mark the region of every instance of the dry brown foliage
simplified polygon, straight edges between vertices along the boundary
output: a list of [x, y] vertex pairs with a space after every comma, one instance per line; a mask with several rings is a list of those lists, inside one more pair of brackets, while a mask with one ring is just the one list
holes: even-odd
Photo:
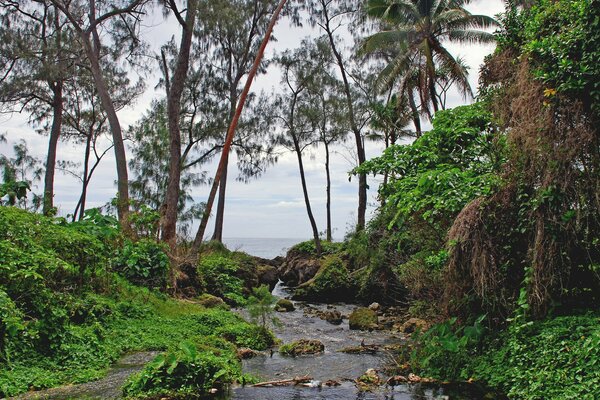
[[[506, 52], [488, 60], [482, 80], [497, 91], [492, 107], [505, 129], [510, 150], [504, 187], [488, 198], [475, 200], [465, 207], [456, 219], [449, 233], [451, 251], [448, 272], [451, 279], [446, 292], [451, 313], [465, 306], [465, 299], [474, 294], [479, 307], [500, 315], [508, 313], [520, 286], [525, 266], [531, 266], [531, 281], [527, 287], [529, 304], [534, 316], [543, 316], [554, 300], [561, 300], [565, 290], [581, 284], [590, 284], [580, 266], [597, 262], [600, 258], [598, 246], [590, 245], [600, 232], [600, 175], [599, 130], [584, 111], [582, 103], [543, 85], [531, 75], [529, 63], [525, 58], [517, 63]], [[598, 287], [598, 280], [591, 285]]]

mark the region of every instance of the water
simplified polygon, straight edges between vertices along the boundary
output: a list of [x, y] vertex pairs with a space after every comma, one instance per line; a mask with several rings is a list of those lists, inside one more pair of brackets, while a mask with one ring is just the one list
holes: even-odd
[[298, 243], [303, 241], [305, 239], [293, 238], [224, 238], [223, 241], [227, 248], [233, 251], [243, 251], [251, 255], [263, 258], [270, 259], [280, 256], [284, 256], [289, 248]]
[[[262, 388], [246, 387], [234, 387], [218, 396], [219, 400], [370, 400], [454, 400], [483, 399], [485, 394], [472, 385], [415, 384], [376, 388], [373, 392], [362, 392], [356, 388], [353, 381], [370, 368], [378, 370], [382, 379], [386, 380], [385, 367], [393, 361], [392, 354], [384, 350], [373, 354], [349, 354], [338, 351], [344, 347], [375, 344], [382, 346], [403, 344], [404, 338], [399, 334], [388, 331], [354, 331], [349, 329], [347, 317], [337, 327], [314, 315], [315, 311], [335, 308], [344, 316], [348, 316], [355, 306], [347, 304], [326, 305], [295, 302], [296, 310], [288, 313], [277, 313], [282, 325], [274, 329], [277, 336], [285, 343], [303, 338], [320, 340], [326, 347], [323, 354], [294, 357], [287, 357], [268, 351], [254, 358], [243, 361], [243, 371], [258, 376], [264, 381], [289, 379], [301, 376], [309, 376], [314, 380], [322, 382], [333, 380], [339, 382], [341, 386], [312, 388], [291, 386]], [[138, 371], [155, 356], [156, 352], [145, 352], [128, 356], [112, 367], [107, 376], [99, 381], [78, 385], [67, 386], [24, 395], [18, 399], [120, 399], [122, 385], [129, 375]], [[289, 289], [282, 286], [280, 281], [273, 293], [279, 297], [289, 297], [291, 293]]]

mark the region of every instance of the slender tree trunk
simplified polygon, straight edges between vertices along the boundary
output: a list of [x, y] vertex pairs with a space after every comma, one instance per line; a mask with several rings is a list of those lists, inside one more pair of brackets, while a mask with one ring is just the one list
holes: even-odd
[[[322, 8], [325, 20], [325, 28], [330, 44], [333, 53], [336, 59], [342, 78], [347, 103], [350, 126], [355, 138], [358, 161], [359, 166], [363, 164], [366, 160], [366, 156], [361, 132], [357, 125], [354, 110], [354, 106], [349, 82], [342, 57], [336, 46], [333, 33], [330, 26], [330, 21], [327, 9], [328, 4], [325, 0], [321, 0]], [[367, 191], [367, 178], [365, 173], [360, 173], [359, 178], [357, 222], [356, 231], [364, 229], [366, 221]]]
[[89, 162], [91, 150], [91, 142], [93, 136], [89, 135], [86, 140], [86, 145], [84, 159], [84, 169], [82, 181], [82, 189], [81, 194], [73, 215], [73, 221], [75, 221], [79, 213], [78, 219], [83, 220], [85, 209], [85, 203], [87, 192], [87, 187], [89, 168]]
[[194, 24], [196, 18], [197, 0], [188, 0], [187, 7], [185, 25], [181, 26], [183, 30], [175, 71], [169, 85], [167, 111], [168, 115], [168, 124], [170, 139], [170, 151], [169, 174], [166, 196], [164, 221], [162, 229], [162, 239], [167, 242], [173, 252], [176, 248], [176, 231], [177, 215], [180, 192], [181, 164], [181, 144], [180, 121], [181, 99], [188, 73], [190, 55]]
[[117, 209], [119, 221], [126, 235], [133, 235], [129, 219], [129, 203], [127, 163], [125, 147], [123, 139], [121, 126], [113, 103], [110, 96], [107, 84], [102, 72], [97, 53], [100, 44], [97, 40], [94, 47], [92, 44], [90, 34], [86, 32], [81, 33], [87, 57], [90, 63], [90, 67], [94, 81], [101, 103], [102, 107], [106, 113], [111, 131], [114, 146], [117, 175], [117, 184], [118, 190]]
[[228, 154], [234, 137], [236, 128], [253, 80], [257, 72], [264, 54], [265, 49], [270, 39], [274, 27], [281, 11], [288, 0], [281, 0], [276, 10], [273, 14], [268, 28], [249, 74], [243, 91], [237, 104], [236, 112], [228, 130], [222, 153], [220, 162], [216, 172], [215, 177], [203, 216], [190, 252], [191, 258], [197, 258], [199, 251], [209, 219], [219, 183], [224, 167], [228, 163], [225, 154]]
[[415, 126], [417, 137], [419, 137], [422, 135], [422, 131], [419, 114], [418, 110], [412, 90], [408, 92], [408, 97], [409, 103], [411, 110], [413, 122]]
[[318, 255], [320, 255], [322, 250], [318, 230], [314, 216], [311, 208], [310, 201], [308, 193], [303, 164], [302, 156], [302, 152], [297, 139], [296, 135], [291, 131], [292, 136], [294, 145], [294, 150], [297, 155], [298, 163], [302, 186], [304, 199], [309, 220], [312, 228], [314, 241], [316, 250]]
[[226, 190], [228, 171], [228, 159], [229, 155], [225, 154], [226, 159], [219, 185], [219, 194], [217, 206], [217, 211], [215, 219], [215, 229], [213, 235], [211, 239], [222, 243], [223, 228], [224, 218], [224, 213], [226, 194]]
[[[215, 218], [215, 223], [213, 235], [211, 239], [215, 241], [222, 242], [224, 219], [224, 213], [226, 197], [226, 192], [228, 172], [228, 168], [229, 154], [225, 154], [224, 166], [222, 171], [222, 175], [220, 180], [217, 207], [217, 212]], [[235, 115], [237, 99], [237, 87], [239, 80], [235, 79], [235, 83], [231, 84], [232, 88], [230, 88], [230, 121], [232, 121]]]
[[47, 156], [44, 186], [43, 208], [43, 212], [46, 216], [53, 212], [54, 183], [57, 148], [62, 127], [63, 113], [63, 82], [59, 80], [53, 84], [53, 121], [50, 134]]
[[326, 157], [325, 165], [327, 186], [326, 189], [326, 211], [327, 215], [326, 217], [327, 221], [326, 240], [328, 241], [332, 241], [332, 233], [331, 210], [331, 188], [330, 165], [330, 156], [329, 145], [326, 139], [322, 142], [324, 142]]

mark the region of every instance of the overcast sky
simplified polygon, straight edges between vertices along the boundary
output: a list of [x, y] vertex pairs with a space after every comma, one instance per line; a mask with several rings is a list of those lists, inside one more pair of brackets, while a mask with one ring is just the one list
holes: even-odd
[[[246, 184], [238, 182], [233, 179], [228, 180], [224, 227], [224, 237], [287, 238], [307, 239], [311, 236], [300, 184], [296, 156], [290, 153], [282, 153], [277, 164], [269, 168], [263, 176]], [[348, 180], [348, 172], [354, 165], [350, 140], [348, 149], [337, 145], [332, 161], [332, 215], [335, 238], [340, 239], [355, 224], [357, 201], [357, 179]], [[311, 154], [306, 153], [306, 175], [314, 214], [320, 231], [325, 231], [325, 182], [324, 159], [322, 149], [313, 149]], [[47, 137], [36, 134], [32, 128], [26, 124], [26, 116], [17, 114], [12, 116], [0, 116], [0, 133], [6, 133], [9, 145], [0, 144], [0, 153], [11, 156], [10, 144], [22, 138], [26, 140], [33, 154], [43, 159], [47, 149]], [[87, 208], [105, 205], [116, 194], [114, 157], [111, 152], [101, 163], [90, 184]], [[55, 202], [61, 215], [72, 214], [80, 193], [80, 183], [77, 179], [57, 172], [55, 184]], [[268, 55], [290, 48], [298, 47], [303, 37], [319, 35], [308, 28], [291, 28], [287, 20], [282, 19], [276, 27], [274, 34], [278, 41], [270, 44]], [[470, 81], [473, 88], [477, 87], [477, 73], [484, 57], [493, 51], [493, 46], [472, 45], [460, 46], [449, 44], [448, 47], [452, 54], [463, 57], [471, 68]], [[147, 80], [148, 91], [133, 106], [120, 112], [120, 121], [125, 128], [139, 119], [153, 99], [163, 95], [153, 90], [158, 78], [154, 76]], [[158, 49], [176, 30], [176, 25], [164, 22], [158, 16], [148, 22], [144, 32]], [[467, 7], [474, 14], [496, 15], [505, 9], [502, 0], [477, 0]], [[82, 161], [83, 147], [61, 142], [59, 146], [58, 158], [63, 160]], [[254, 87], [266, 90], [277, 89], [279, 74], [271, 69], [268, 74], [258, 78]], [[369, 217], [376, 206], [376, 195], [378, 181], [369, 177]], [[367, 159], [378, 155], [384, 147], [380, 144], [366, 143]], [[210, 187], [204, 186], [194, 190], [193, 196], [198, 201], [205, 201]], [[465, 103], [460, 96], [452, 94], [447, 103], [451, 107]], [[206, 167], [210, 176], [214, 176], [216, 162]], [[229, 172], [232, 177], [237, 176], [237, 169], [232, 161]], [[40, 182], [36, 191], [41, 194], [43, 186]], [[213, 233], [210, 226], [207, 233]]]

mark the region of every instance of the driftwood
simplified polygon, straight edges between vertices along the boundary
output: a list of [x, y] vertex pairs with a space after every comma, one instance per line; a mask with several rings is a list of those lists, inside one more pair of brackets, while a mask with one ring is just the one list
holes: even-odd
[[297, 385], [310, 382], [312, 378], [308, 376], [303, 376], [301, 377], [297, 377], [289, 379], [280, 380], [274, 381], [261, 382], [256, 384], [251, 385], [251, 387], [261, 387], [276, 386]]

